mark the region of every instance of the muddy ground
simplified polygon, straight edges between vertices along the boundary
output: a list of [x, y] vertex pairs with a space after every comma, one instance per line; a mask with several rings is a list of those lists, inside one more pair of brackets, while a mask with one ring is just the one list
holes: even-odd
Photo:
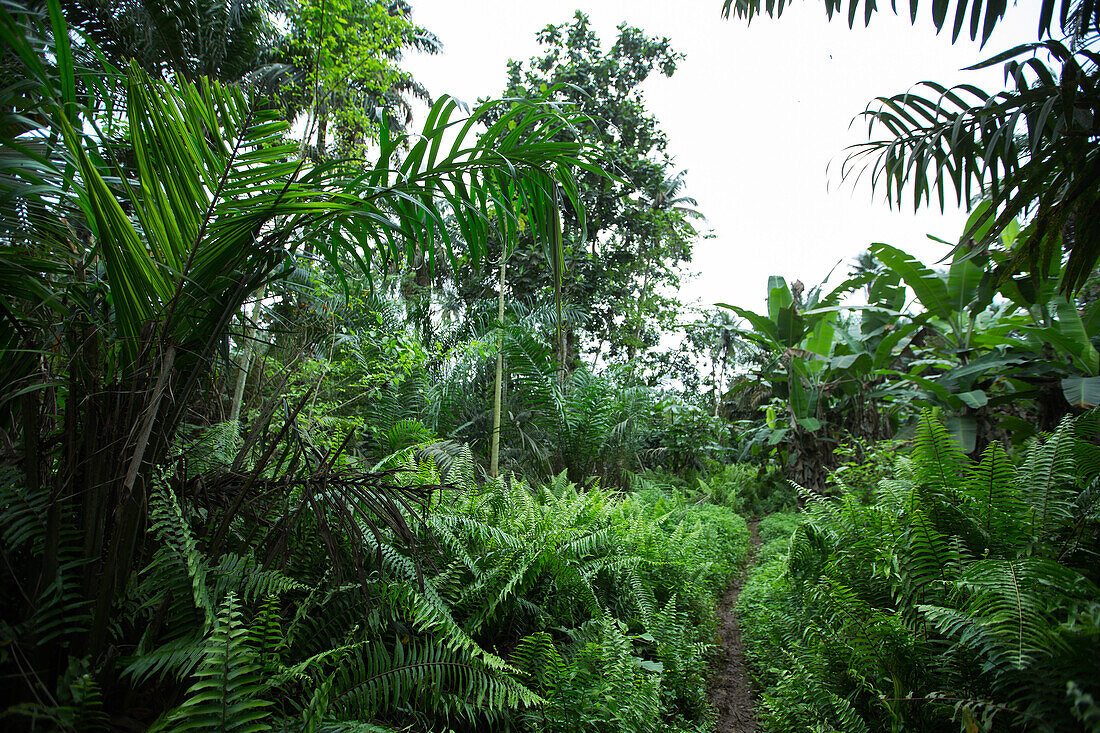
[[737, 601], [760, 544], [760, 539], [757, 532], [757, 522], [753, 520], [750, 524], [751, 538], [750, 554], [744, 570], [736, 575], [731, 585], [719, 603], [718, 614], [718, 648], [715, 654], [711, 675], [710, 701], [717, 714], [715, 733], [755, 733], [760, 730], [755, 717], [756, 697], [752, 685], [736, 608]]

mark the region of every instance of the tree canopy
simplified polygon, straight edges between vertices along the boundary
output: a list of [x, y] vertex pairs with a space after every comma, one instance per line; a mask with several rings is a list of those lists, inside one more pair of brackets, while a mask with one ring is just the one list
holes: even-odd
[[[588, 311], [585, 329], [594, 349], [612, 358], [630, 357], [656, 344], [659, 325], [669, 326], [677, 305], [670, 293], [679, 284], [679, 265], [689, 261], [696, 234], [691, 221], [700, 218], [693, 200], [683, 195], [684, 171], [673, 176], [673, 165], [666, 152], [667, 137], [654, 116], [646, 108], [641, 85], [654, 73], [671, 78], [681, 57], [667, 38], [651, 37], [634, 27], [622, 23], [610, 48], [604, 48], [585, 14], [579, 10], [570, 24], [549, 25], [537, 34], [544, 53], [525, 62], [510, 61], [505, 97], [541, 96], [552, 88], [554, 100], [569, 103], [590, 117], [575, 133], [599, 141], [610, 177], [586, 170], [578, 175], [579, 194], [586, 211], [585, 237], [566, 240], [564, 284], [565, 296]], [[534, 297], [546, 284], [544, 273], [520, 258], [511, 269], [510, 285], [518, 297]], [[573, 342], [573, 353], [587, 344]]]

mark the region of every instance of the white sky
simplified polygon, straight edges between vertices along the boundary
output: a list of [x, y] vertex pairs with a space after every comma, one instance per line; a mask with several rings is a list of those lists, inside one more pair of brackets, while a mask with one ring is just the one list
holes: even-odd
[[[958, 70], [1014, 45], [1035, 39], [1039, 0], [1019, 0], [982, 51], [963, 38], [953, 46], [946, 31], [937, 38], [931, 22], [931, 1], [922, 0], [916, 28], [887, 10], [874, 16], [870, 28], [849, 29], [841, 18], [827, 23], [821, 0], [795, 3], [778, 22], [762, 16], [748, 26], [742, 21], [720, 19], [721, 0], [591, 0], [584, 8], [607, 49], [616, 37], [615, 26], [624, 21], [656, 36], [667, 36], [675, 49], [687, 55], [671, 80], [655, 74], [644, 85], [646, 104], [667, 134], [675, 171], [688, 168], [686, 194], [697, 199], [715, 238], [699, 241], [690, 268], [701, 273], [680, 290], [683, 301], [727, 302], [759, 309], [763, 305], [768, 275], [779, 274], [813, 287], [841, 260], [848, 260], [876, 241], [892, 243], [932, 264], [948, 252], [945, 246], [926, 239], [928, 233], [951, 241], [959, 236], [966, 216], [955, 210], [892, 211], [879, 197], [873, 202], [869, 185], [841, 185], [835, 170], [845, 157], [844, 147], [866, 140], [850, 121], [874, 97], [902, 92], [926, 78], [950, 85], [966, 81], [993, 92], [1003, 89], [1001, 67], [975, 73]], [[540, 54], [534, 34], [545, 25], [569, 22], [578, 3], [553, 0], [531, 3], [508, 0], [413, 0], [414, 21], [437, 34], [445, 46], [441, 56], [408, 55], [403, 65], [435, 95], [449, 93], [467, 102], [502, 93], [506, 80], [506, 61]]]

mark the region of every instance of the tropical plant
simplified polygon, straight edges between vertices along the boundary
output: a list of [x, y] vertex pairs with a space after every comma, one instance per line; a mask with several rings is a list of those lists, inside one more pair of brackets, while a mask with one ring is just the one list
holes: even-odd
[[[166, 3], [143, 0], [121, 3], [104, 3], [93, 0], [62, 0], [61, 5], [68, 24], [79, 30], [78, 42], [86, 39], [95, 45], [85, 49], [92, 54], [102, 52], [117, 66], [123, 67], [133, 62], [150, 76], [156, 78], [178, 75], [191, 81], [204, 77], [232, 82], [262, 71], [276, 60], [274, 50], [279, 37], [278, 4], [267, 0], [248, 0], [229, 5], [205, 0], [172, 0]], [[48, 4], [37, 0], [27, 6], [43, 8]]]
[[[23, 566], [11, 581], [35, 589], [52, 587], [69, 547], [61, 531], [72, 520], [85, 558], [75, 570], [77, 595], [91, 616], [87, 624], [73, 625], [47, 649], [70, 644], [97, 659], [108, 648], [116, 605], [122, 602], [132, 573], [147, 557], [144, 540], [152, 482], [184, 421], [214, 422], [199, 396], [212, 386], [213, 368], [231, 320], [251, 294], [288, 275], [288, 257], [308, 245], [338, 271], [350, 260], [364, 265], [366, 257], [396, 258], [408, 248], [453, 254], [459, 247], [443, 225], [445, 216], [456, 222], [473, 257], [480, 256], [489, 226], [514, 237], [520, 213], [539, 235], [558, 240], [551, 231], [560, 197], [577, 200], [570, 167], [590, 159], [583, 146], [554, 139], [569, 120], [553, 109], [522, 101], [510, 106], [475, 140], [476, 128], [497, 105], [487, 104], [466, 119], [456, 119], [457, 103], [445, 98], [432, 107], [424, 133], [395, 161], [403, 140], [384, 135], [378, 161], [311, 165], [298, 159], [277, 112], [254, 88], [204, 79], [157, 81], [135, 65], [122, 72], [103, 64], [87, 67], [77, 61], [60, 7], [50, 2], [47, 16], [0, 10], [0, 35], [23, 79], [6, 89], [2, 220], [5, 318], [0, 343], [7, 370], [0, 391], [6, 426], [17, 438], [26, 491], [49, 495], [42, 562]], [[13, 614], [36, 616], [36, 597], [31, 593]], [[52, 690], [57, 670], [33, 686]]]
[[964, 730], [993, 730], [1016, 725], [1036, 730], [1093, 729], [1085, 696], [1100, 683], [1090, 659], [1097, 651], [1091, 620], [1100, 609], [1094, 558], [1100, 542], [1096, 520], [1096, 412], [1034, 440], [1016, 465], [997, 442], [989, 446], [978, 461], [968, 460], [942, 424], [925, 414], [911, 456], [895, 458], [892, 476], [874, 484], [875, 471], [847, 474], [855, 484], [836, 478], [843, 492], [835, 499], [809, 499], [803, 520], [782, 544], [763, 553], [770, 559], [755, 572], [740, 600], [754, 655], [767, 689], [764, 698], [768, 716], [778, 730], [802, 730], [824, 725], [847, 730], [939, 729], [957, 725]]
[[[729, 393], [730, 397], [765, 382], [779, 404], [769, 407], [766, 421], [751, 428], [745, 438], [746, 449], [758, 453], [780, 450], [788, 477], [816, 490], [823, 489], [828, 469], [835, 466], [834, 448], [851, 434], [873, 440], [892, 435], [897, 417], [884, 412], [875, 397], [876, 372], [895, 362], [900, 343], [914, 332], [916, 326], [895, 327], [894, 320], [904, 304], [905, 295], [897, 273], [858, 271], [827, 294], [820, 285], [805, 293], [800, 282], [789, 286], [781, 276], [770, 277], [767, 316], [744, 308], [719, 303], [747, 321], [738, 331], [741, 337], [759, 347], [755, 377], [744, 377]], [[855, 309], [842, 305], [843, 298], [865, 285], [869, 304]]]
[[[577, 107], [590, 117], [592, 125], [579, 127], [573, 132], [600, 141], [611, 180], [594, 171], [579, 172], [578, 182], [587, 217], [583, 235], [565, 240], [562, 265], [571, 275], [563, 284], [562, 296], [588, 313], [582, 328], [567, 330], [565, 347], [559, 346], [558, 360], [567, 371], [572, 369], [578, 356], [593, 351], [593, 365], [600, 359], [623, 360], [656, 346], [658, 329], [673, 325], [679, 304], [669, 292], [679, 285], [678, 265], [689, 260], [696, 235], [691, 222], [697, 218], [694, 202], [683, 194], [684, 172], [675, 175], [665, 152], [667, 137], [646, 109], [641, 85], [652, 75], [672, 76], [681, 57], [666, 38], [650, 37], [640, 29], [622, 23], [614, 42], [604, 51], [587, 15], [579, 10], [570, 23], [549, 25], [537, 34], [542, 54], [527, 61], [510, 61], [505, 97], [548, 97]], [[509, 284], [515, 298], [522, 300], [549, 296], [552, 284], [539, 264], [541, 254], [526, 245], [509, 258]], [[623, 313], [622, 303], [637, 303], [633, 312]], [[567, 219], [574, 215], [566, 208]]]
[[[978, 456], [991, 441], [1011, 438], [1018, 444], [1038, 430], [1053, 429], [1064, 415], [1096, 405], [1096, 315], [1100, 306], [1085, 298], [1080, 309], [1057, 290], [1061, 266], [1055, 262], [1044, 279], [1016, 278], [997, 287], [984, 265], [1003, 260], [1004, 255], [957, 252], [945, 270], [936, 271], [896, 247], [877, 242], [858, 260], [848, 279], [825, 297], [817, 287], [805, 295], [776, 276], [769, 282], [768, 316], [733, 306], [725, 306], [748, 321], [739, 338], [758, 346], [750, 370], [728, 396], [750, 395], [767, 414], [746, 421], [745, 445], [758, 456], [778, 453], [798, 483], [821, 491], [827, 471], [838, 467], [835, 449], [850, 438], [858, 452], [872, 441], [910, 432], [921, 409], [935, 409], [968, 453]], [[843, 300], [861, 286], [866, 305], [848, 305]], [[1019, 229], [1011, 227], [1001, 235], [1009, 249]], [[983, 204], [970, 218], [976, 222], [987, 205]]]
[[[990, 204], [970, 223], [959, 248], [973, 238], [979, 247], [996, 246], [1002, 233], [1024, 214], [1032, 218], [996, 271], [999, 283], [1024, 269], [1036, 280], [1043, 278], [1064, 247], [1069, 253], [1060, 288], [1068, 295], [1083, 286], [1100, 257], [1100, 234], [1095, 230], [1100, 192], [1100, 153], [1094, 120], [1099, 103], [1100, 59], [1091, 48], [1100, 34], [1100, 7], [1091, 2], [1044, 0], [1039, 9], [1037, 42], [1018, 45], [971, 68], [981, 68], [1003, 63], [1008, 90], [992, 95], [970, 84], [950, 88], [928, 81], [912, 91], [875, 100], [865, 111], [870, 141], [855, 148], [845, 168], [847, 173], [869, 158], [872, 186], [885, 188], [887, 199], [900, 206], [907, 195], [916, 207], [936, 199], [943, 208], [949, 183], [959, 203], [968, 205], [979, 194]], [[1001, 0], [932, 0], [932, 19], [937, 31], [950, 24], [953, 42], [966, 27], [971, 38], [985, 43], [1009, 6]], [[751, 20], [758, 13], [780, 16], [787, 4], [752, 0], [724, 0], [723, 12]], [[846, 18], [851, 27], [861, 15], [867, 25], [878, 8], [875, 2], [850, 2]], [[825, 0], [830, 19], [843, 8], [839, 0]], [[909, 4], [910, 20], [916, 24], [919, 2]]]
[[428, 91], [397, 65], [405, 48], [436, 54], [442, 46], [434, 35], [410, 21], [411, 9], [408, 3], [373, 0], [295, 0], [286, 10], [287, 37], [280, 42], [279, 63], [276, 69], [279, 95], [291, 120], [304, 112], [303, 147], [315, 158], [360, 156], [368, 144], [377, 141], [383, 120], [392, 130], [402, 130], [413, 121], [411, 103], [407, 95], [429, 103]]
[[981, 266], [965, 256], [957, 255], [946, 272], [935, 272], [907, 254], [889, 245], [873, 244], [870, 252], [911, 287], [924, 311], [910, 316], [912, 327], [918, 327], [904, 345], [913, 357], [905, 369], [883, 369], [880, 373], [888, 378], [883, 390], [884, 400], [904, 399], [907, 403], [941, 408], [949, 426], [968, 453], [978, 452], [1007, 428], [1024, 438], [1035, 432], [1021, 423], [1020, 415], [1032, 415], [1040, 430], [1053, 428], [1063, 416], [1075, 408], [1094, 406], [1098, 361], [1091, 337], [1097, 334], [1090, 320], [1095, 304], [1087, 305], [1084, 315], [1057, 290], [1059, 267], [1031, 288], [1032, 280], [1009, 281], [1000, 288], [999, 298], [991, 292]]

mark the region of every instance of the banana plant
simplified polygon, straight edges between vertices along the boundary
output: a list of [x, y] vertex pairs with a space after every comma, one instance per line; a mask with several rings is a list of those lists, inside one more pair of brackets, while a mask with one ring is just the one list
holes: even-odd
[[[913, 358], [905, 370], [883, 368], [879, 373], [889, 379], [888, 391], [913, 403], [941, 409], [945, 423], [968, 452], [976, 449], [983, 419], [989, 429], [989, 408], [1030, 399], [1049, 403], [1061, 394], [1072, 407], [1096, 406], [1100, 390], [1100, 358], [1091, 340], [1097, 333], [1097, 305], [1091, 303], [1084, 317], [1058, 289], [1061, 265], [1055, 262], [1044, 279], [1020, 278], [1002, 283], [995, 293], [993, 272], [978, 263], [988, 263], [990, 256], [958, 247], [947, 270], [936, 272], [899, 248], [877, 243], [869, 249], [872, 255], [900, 277], [915, 296], [914, 308], [908, 309], [910, 324], [922, 320], [921, 347], [913, 346]], [[1056, 405], [1039, 405], [1043, 423], [1051, 427], [1065, 411]], [[1005, 249], [1010, 249], [1016, 236], [1027, 236], [1027, 229], [1014, 225], [1001, 234]], [[1007, 418], [1007, 427], [1033, 433], [1022, 420]], [[984, 204], [976, 209], [967, 230], [981, 217]]]
[[[904, 303], [904, 290], [896, 273], [861, 270], [826, 294], [820, 285], [803, 294], [800, 283], [790, 287], [782, 276], [770, 277], [767, 315], [736, 306], [721, 304], [743, 318], [749, 326], [740, 330], [742, 337], [758, 345], [761, 350], [756, 379], [767, 383], [785, 411], [782, 421], [777, 414], [747, 436], [749, 445], [757, 449], [781, 446], [789, 472], [798, 468], [803, 473], [797, 477], [804, 485], [821, 488], [836, 443], [849, 433], [879, 438], [889, 430], [879, 419], [877, 402], [867, 398], [877, 371], [893, 363], [900, 346], [918, 328], [914, 323], [897, 328], [895, 322]], [[841, 301], [860, 288], [866, 288], [867, 305], [849, 306]]]

